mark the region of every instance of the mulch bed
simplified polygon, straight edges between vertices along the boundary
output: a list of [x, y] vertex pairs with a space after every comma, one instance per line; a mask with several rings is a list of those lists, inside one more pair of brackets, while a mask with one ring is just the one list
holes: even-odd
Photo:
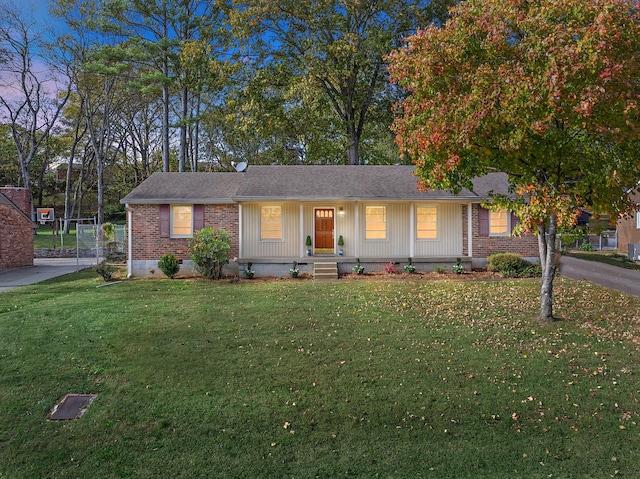
[[[471, 281], [504, 280], [498, 273], [488, 271], [484, 269], [477, 269], [459, 274], [449, 271], [443, 273], [431, 272], [423, 272], [409, 273], [405, 272], [387, 273], [382, 271], [368, 272], [359, 275], [352, 272], [339, 274], [339, 280], [354, 281], [380, 281], [384, 280], [407, 281], [440, 281], [444, 280]], [[288, 281], [305, 281], [314, 279], [312, 274], [308, 273], [301, 273], [295, 279], [289, 276], [269, 277], [255, 277], [251, 279], [245, 278], [241, 275], [237, 278], [225, 277], [219, 281], [236, 282], [265, 282]], [[178, 280], [183, 279], [208, 281], [197, 274], [179, 274], [173, 279]], [[121, 271], [115, 270], [112, 280], [122, 280], [126, 279], [126, 272], [123, 267]], [[126, 281], [135, 280], [153, 279], [149, 277], [140, 276], [129, 279]], [[158, 275], [155, 279], [160, 279]]]

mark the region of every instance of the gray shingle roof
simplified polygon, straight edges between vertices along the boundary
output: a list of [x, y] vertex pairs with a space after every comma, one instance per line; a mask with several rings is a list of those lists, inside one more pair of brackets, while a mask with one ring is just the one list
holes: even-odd
[[207, 204], [243, 201], [284, 200], [355, 200], [378, 199], [403, 200], [452, 200], [456, 199], [477, 200], [485, 198], [488, 192], [507, 193], [506, 175], [499, 173], [490, 174], [474, 181], [474, 191], [462, 190], [457, 196], [450, 192], [435, 190], [419, 191], [414, 166], [263, 166], [255, 165], [240, 173], [156, 173], [146, 180], [123, 199], [121, 203], [137, 204], [174, 203], [181, 202]]
[[220, 173], [154, 173], [120, 201], [125, 204], [157, 204], [169, 202], [175, 203], [210, 204], [233, 203], [232, 198], [240, 185], [244, 180], [240, 173], [218, 172]]

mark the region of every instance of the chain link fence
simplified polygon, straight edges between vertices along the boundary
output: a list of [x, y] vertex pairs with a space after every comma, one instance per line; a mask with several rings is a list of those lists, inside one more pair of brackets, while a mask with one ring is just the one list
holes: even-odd
[[123, 261], [126, 257], [126, 229], [124, 225], [113, 225], [116, 227], [107, 233], [104, 228], [91, 224], [78, 224], [76, 230], [77, 255], [81, 258], [95, 258], [97, 264], [103, 260], [112, 261]]

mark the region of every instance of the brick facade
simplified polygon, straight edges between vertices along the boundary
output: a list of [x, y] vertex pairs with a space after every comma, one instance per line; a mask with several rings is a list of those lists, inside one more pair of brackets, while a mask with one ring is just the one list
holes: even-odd
[[[129, 205], [129, 211], [131, 215], [131, 223], [133, 241], [131, 247], [131, 255], [130, 260], [137, 261], [156, 261], [166, 254], [173, 254], [180, 260], [190, 260], [188, 249], [189, 238], [168, 238], [160, 237], [160, 210], [159, 205]], [[238, 244], [239, 232], [239, 213], [237, 205], [204, 205], [204, 227], [210, 226], [225, 229], [230, 235], [232, 244], [229, 253], [230, 258], [237, 257], [239, 250]], [[126, 219], [129, 221], [129, 214]]]
[[7, 200], [0, 202], [0, 269], [29, 266], [33, 266], [34, 250], [34, 224], [30, 221], [31, 207], [31, 191], [24, 188], [2, 187], [0, 192]]
[[492, 254], [505, 252], [516, 253], [526, 258], [531, 258], [535, 259], [539, 257], [539, 253], [537, 236], [532, 234], [525, 234], [520, 237], [514, 236], [480, 236], [478, 216], [479, 205], [475, 203], [472, 207], [472, 252], [474, 258], [485, 258]]

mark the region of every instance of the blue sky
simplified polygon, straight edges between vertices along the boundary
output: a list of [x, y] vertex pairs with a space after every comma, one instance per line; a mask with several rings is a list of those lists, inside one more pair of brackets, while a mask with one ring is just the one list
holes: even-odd
[[[47, 30], [51, 29], [59, 31], [63, 30], [65, 26], [64, 22], [60, 21], [49, 13], [50, 0], [26, 0], [21, 2], [20, 0], [9, 0], [6, 5], [14, 11], [20, 13], [20, 18], [27, 24], [34, 22], [34, 24], [31, 28], [32, 33], [45, 33], [45, 37], [49, 38]], [[15, 93], [11, 86], [16, 80], [14, 76], [6, 71], [0, 70], [0, 95], [10, 100]], [[34, 71], [43, 79], [43, 74], [48, 68], [36, 58], [34, 61]], [[1, 3], [7, 0], [0, 0]]]

